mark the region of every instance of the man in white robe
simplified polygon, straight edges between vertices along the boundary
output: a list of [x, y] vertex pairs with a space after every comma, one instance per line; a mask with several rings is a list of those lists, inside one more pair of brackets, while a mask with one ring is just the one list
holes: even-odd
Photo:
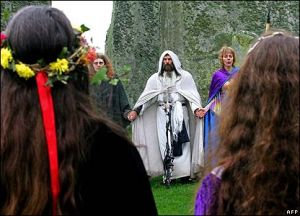
[[[166, 156], [167, 144], [178, 140], [180, 133], [188, 136], [187, 142], [181, 144], [179, 148], [179, 153], [173, 156], [171, 179], [176, 179], [185, 177], [196, 178], [200, 168], [204, 166], [203, 137], [203, 119], [200, 118], [204, 115], [201, 104], [201, 99], [194, 81], [191, 74], [181, 68], [181, 64], [176, 54], [169, 50], [163, 52], [159, 60], [158, 68], [158, 72], [152, 75], [148, 80], [145, 88], [134, 106], [133, 111], [129, 112], [128, 119], [133, 122], [132, 129], [132, 139], [140, 153], [149, 176], [153, 177], [165, 174], [163, 161]], [[171, 115], [170, 121], [172, 134], [169, 135], [170, 140], [167, 140], [166, 125], [169, 110]], [[174, 150], [178, 151], [178, 149], [171, 148]]]

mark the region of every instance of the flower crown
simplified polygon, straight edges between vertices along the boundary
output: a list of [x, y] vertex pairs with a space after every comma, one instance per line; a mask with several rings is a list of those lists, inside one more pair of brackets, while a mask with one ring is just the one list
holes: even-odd
[[96, 57], [96, 52], [95, 48], [89, 46], [82, 34], [90, 29], [84, 25], [81, 25], [80, 28], [73, 28], [79, 48], [76, 49], [74, 53], [70, 54], [66, 47], [63, 48], [56, 61], [52, 62], [47, 65], [44, 63], [43, 58], [34, 64], [25, 64], [18, 60], [13, 58], [12, 50], [8, 45], [6, 40], [6, 35], [1, 32], [1, 67], [4, 69], [9, 69], [17, 73], [19, 77], [26, 79], [26, 80], [33, 77], [40, 71], [45, 71], [48, 75], [48, 81], [46, 84], [52, 87], [54, 82], [59, 81], [66, 84], [69, 77], [69, 72], [73, 71], [76, 67], [76, 65], [81, 65], [86, 66], [89, 62], [93, 62]]

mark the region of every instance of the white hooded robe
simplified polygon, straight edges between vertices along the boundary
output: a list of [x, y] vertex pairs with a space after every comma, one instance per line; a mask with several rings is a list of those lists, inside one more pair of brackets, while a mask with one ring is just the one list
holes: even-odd
[[[158, 68], [158, 72], [152, 75], [148, 80], [144, 90], [135, 104], [134, 109], [142, 105], [142, 108], [137, 118], [133, 123], [132, 130], [132, 139], [138, 150], [143, 160], [146, 169], [149, 176], [154, 177], [164, 174], [163, 163], [164, 154], [166, 147], [167, 140], [166, 135], [166, 116], [162, 106], [159, 106], [161, 95], [167, 91], [172, 92], [172, 95], [175, 95], [172, 119], [173, 127], [177, 125], [181, 125], [183, 118], [191, 142], [183, 143], [183, 155], [174, 158], [173, 165], [173, 171], [171, 179], [174, 179], [189, 176], [195, 178], [200, 168], [204, 166], [203, 134], [203, 119], [197, 118], [194, 114], [195, 109], [201, 107], [201, 99], [194, 81], [191, 74], [181, 68], [181, 64], [176, 54], [168, 50], [163, 52], [160, 58]], [[161, 70], [163, 58], [166, 54], [169, 54], [177, 71], [181, 75], [176, 78], [175, 85], [170, 88], [166, 88], [163, 77], [159, 75]], [[182, 107], [182, 99], [186, 100], [186, 105]]]

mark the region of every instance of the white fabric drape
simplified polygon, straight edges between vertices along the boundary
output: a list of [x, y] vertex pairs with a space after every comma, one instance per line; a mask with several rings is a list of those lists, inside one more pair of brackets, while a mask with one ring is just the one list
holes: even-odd
[[[164, 174], [163, 165], [163, 159], [167, 141], [166, 138], [166, 115], [162, 106], [158, 106], [161, 96], [167, 92], [171, 95], [173, 102], [172, 117], [172, 125], [177, 132], [181, 130], [183, 118], [191, 141], [183, 144], [183, 152], [182, 156], [176, 157], [173, 162], [174, 166], [173, 174], [172, 178], [179, 178], [185, 176], [190, 176], [193, 178], [204, 164], [203, 151], [203, 120], [194, 116], [194, 109], [201, 107], [201, 99], [191, 74], [181, 68], [180, 62], [176, 54], [171, 51], [165, 51], [161, 56], [159, 62], [159, 68], [158, 72], [152, 75], [148, 80], [145, 88], [135, 105], [134, 109], [142, 105], [142, 109], [138, 117], [132, 124], [132, 139], [139, 151], [149, 176], [158, 176]], [[170, 55], [177, 71], [180, 75], [175, 78], [174, 83], [172, 81], [165, 85], [165, 78], [159, 75], [161, 68], [163, 58], [166, 54]], [[182, 100], [188, 101], [187, 105], [182, 107]]]

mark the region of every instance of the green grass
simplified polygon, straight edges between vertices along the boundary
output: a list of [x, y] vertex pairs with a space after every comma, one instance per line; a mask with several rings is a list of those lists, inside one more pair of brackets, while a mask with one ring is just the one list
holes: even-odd
[[178, 181], [172, 183], [169, 188], [162, 184], [162, 177], [156, 177], [150, 180], [152, 188], [153, 193], [159, 215], [193, 215], [194, 207], [194, 202], [195, 194], [199, 185], [199, 182], [189, 183], [181, 183]]
[[[150, 181], [157, 209], [159, 215], [194, 215], [194, 201], [197, 190], [200, 184], [199, 182], [189, 183], [182, 183], [178, 182], [172, 183], [169, 188], [162, 184], [162, 176], [151, 179]], [[126, 128], [130, 140], [132, 135], [132, 130], [131, 126]]]

